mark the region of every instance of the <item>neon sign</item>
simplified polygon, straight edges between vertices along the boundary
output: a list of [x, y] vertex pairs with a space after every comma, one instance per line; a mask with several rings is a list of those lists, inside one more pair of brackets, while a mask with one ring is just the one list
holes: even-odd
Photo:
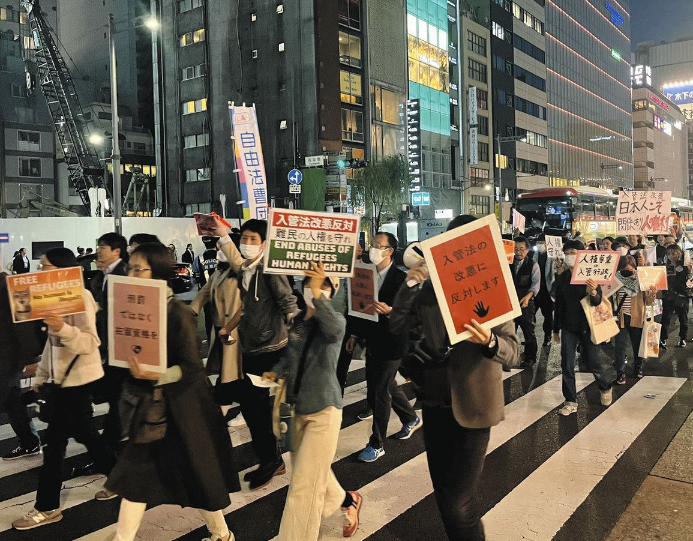
[[652, 74], [651, 67], [646, 65], [637, 65], [631, 67], [631, 87], [651, 86], [652, 82], [651, 77]]
[[675, 104], [680, 105], [693, 103], [693, 80], [674, 83], [668, 83], [663, 86], [663, 93], [667, 98], [675, 103]]
[[614, 8], [608, 0], [606, 2], [606, 8], [610, 13], [611, 18], [611, 22], [617, 27], [621, 26], [625, 21], [624, 17]]
[[651, 92], [648, 92], [648, 96], [650, 100], [665, 110], [669, 110], [669, 105]]

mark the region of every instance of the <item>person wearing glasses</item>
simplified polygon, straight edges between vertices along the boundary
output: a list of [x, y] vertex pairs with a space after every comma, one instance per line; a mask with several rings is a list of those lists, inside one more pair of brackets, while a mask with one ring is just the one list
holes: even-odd
[[537, 263], [529, 257], [530, 247], [529, 241], [524, 237], [519, 236], [514, 239], [514, 262], [510, 265], [516, 291], [520, 302], [522, 313], [514, 322], [522, 329], [525, 345], [523, 359], [519, 367], [526, 368], [531, 368], [536, 362], [538, 348], [535, 331], [536, 316], [536, 308], [534, 300], [540, 291], [541, 281], [541, 271]]

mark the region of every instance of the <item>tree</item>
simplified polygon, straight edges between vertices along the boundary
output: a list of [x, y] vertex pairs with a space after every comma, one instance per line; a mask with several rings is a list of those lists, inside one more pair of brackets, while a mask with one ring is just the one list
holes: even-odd
[[364, 169], [359, 169], [351, 183], [350, 205], [354, 208], [365, 208], [364, 221], [369, 223], [372, 237], [379, 229], [383, 218], [397, 219], [400, 211], [400, 206], [405, 198], [409, 183], [409, 169], [407, 159], [402, 155], [394, 155], [369, 163]]

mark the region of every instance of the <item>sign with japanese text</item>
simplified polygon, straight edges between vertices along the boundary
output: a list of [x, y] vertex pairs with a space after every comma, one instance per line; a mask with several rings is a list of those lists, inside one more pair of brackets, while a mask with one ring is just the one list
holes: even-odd
[[513, 319], [522, 313], [513, 282], [503, 241], [495, 216], [490, 215], [423, 241], [421, 245], [426, 261], [451, 344], [457, 343], [471, 336], [464, 326], [474, 319], [488, 329]]
[[667, 290], [668, 288], [667, 268], [664, 266], [639, 266], [637, 269], [637, 275], [641, 291], [648, 291], [653, 286], [655, 286], [656, 290]]
[[163, 373], [167, 368], [167, 283], [162, 280], [141, 279], [122, 276], [110, 275], [107, 282], [108, 293], [109, 343], [109, 365], [124, 368], [129, 368], [129, 360], [134, 360], [144, 371]]
[[612, 251], [601, 251], [583, 250], [577, 252], [576, 262], [574, 266], [570, 283], [573, 284], [585, 284], [587, 280], [591, 279], [598, 284], [608, 284], [612, 282], [614, 278], [620, 257], [619, 253]]
[[355, 258], [355, 249], [358, 239], [360, 217], [346, 214], [272, 208], [269, 214], [267, 245], [264, 256], [264, 272], [271, 274], [297, 275], [311, 269], [311, 262], [323, 262], [326, 274], [330, 276], [352, 277]]
[[511, 264], [514, 262], [514, 240], [503, 239], [503, 244], [508, 263]]
[[470, 165], [474, 165], [478, 164], [479, 160], [478, 145], [478, 127], [473, 127], [469, 129], [469, 161]]
[[65, 316], [85, 312], [83, 293], [84, 287], [81, 267], [71, 267], [52, 270], [7, 276], [6, 280], [12, 315], [14, 323], [43, 319], [49, 315]]
[[255, 107], [242, 107], [229, 105], [236, 160], [243, 202], [243, 219], [267, 219], [268, 202], [267, 189], [267, 181]]
[[348, 280], [348, 315], [355, 317], [377, 322], [379, 317], [375, 310], [374, 303], [378, 301], [377, 274], [376, 266], [371, 264], [366, 264], [356, 263], [354, 266], [354, 272], [353, 277]]
[[526, 220], [525, 216], [520, 213], [515, 209], [513, 209], [513, 229], [516, 229], [520, 231], [520, 233], [524, 233], [525, 231]]
[[668, 99], [678, 105], [689, 104], [693, 103], [693, 84], [690, 80], [683, 83], [676, 83], [664, 84], [663, 89], [663, 93], [666, 97]]
[[420, 118], [420, 100], [416, 99], [406, 101], [407, 133], [407, 156], [409, 168], [410, 186], [410, 191], [416, 191], [420, 190], [421, 184], [421, 164], [422, 156]]
[[474, 126], [478, 124], [478, 108], [477, 91], [477, 87], [473, 86], [469, 88], [468, 93], [469, 125]]
[[555, 259], [564, 259], [563, 249], [563, 239], [558, 236], [552, 236], [548, 235], [545, 237], [546, 241], [546, 246], [547, 254], [548, 258]]
[[638, 234], [649, 235], [662, 233], [666, 234], [669, 230], [669, 219], [671, 212], [671, 191], [621, 191], [618, 195], [618, 201], [616, 217], [618, 234]]

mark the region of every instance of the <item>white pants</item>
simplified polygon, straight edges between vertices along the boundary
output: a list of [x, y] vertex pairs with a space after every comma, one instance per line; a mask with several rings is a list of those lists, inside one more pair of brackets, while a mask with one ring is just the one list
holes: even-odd
[[[113, 541], [134, 541], [146, 509], [146, 503], [132, 502], [122, 498], [118, 519], [116, 535]], [[207, 524], [207, 526], [213, 536], [215, 535], [222, 539], [228, 535], [229, 531], [222, 511], [216, 511], [212, 512], [203, 510], [198, 510]]]
[[341, 486], [332, 472], [331, 465], [336, 452], [342, 417], [342, 410], [331, 406], [315, 414], [296, 416], [296, 451], [292, 453], [292, 472], [289, 490], [283, 514], [277, 541], [317, 541], [322, 517], [327, 517], [339, 510], [346, 496], [346, 492]]

